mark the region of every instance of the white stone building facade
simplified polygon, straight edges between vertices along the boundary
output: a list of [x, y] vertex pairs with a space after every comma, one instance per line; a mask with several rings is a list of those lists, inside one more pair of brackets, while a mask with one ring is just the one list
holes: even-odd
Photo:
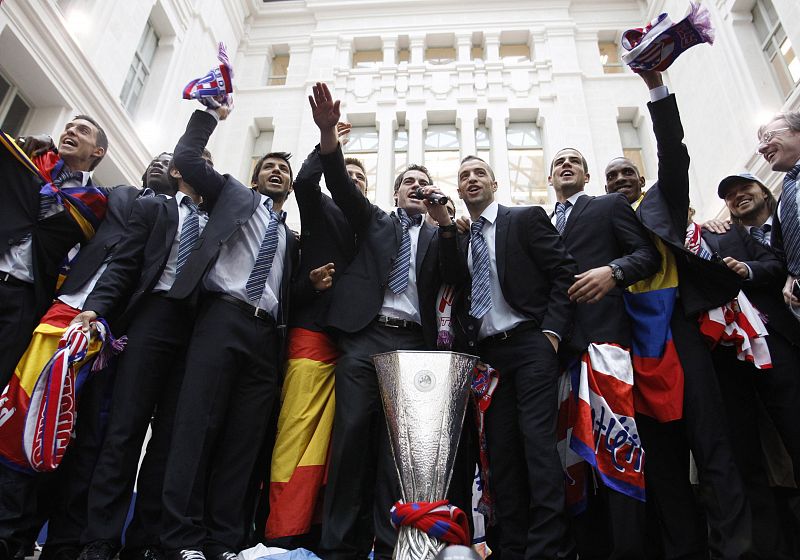
[[[225, 41], [235, 69], [235, 111], [217, 130], [210, 144], [216, 167], [248, 183], [253, 158], [270, 150], [293, 151], [295, 171], [319, 138], [306, 99], [315, 81], [329, 82], [353, 128], [347, 149], [368, 164], [371, 198], [384, 207], [391, 207], [395, 172], [410, 162], [428, 165], [436, 183], [453, 194], [459, 158], [474, 153], [490, 161], [496, 173], [501, 203], [553, 205], [554, 196], [547, 184], [547, 166], [557, 150], [568, 145], [583, 151], [591, 169], [590, 194], [603, 193], [603, 168], [612, 157], [625, 153], [640, 162], [648, 182], [654, 181], [657, 167], [644, 83], [619, 63], [618, 46], [621, 33], [667, 11], [676, 21], [687, 11], [687, 0], [189, 0], [4, 0], [0, 5], [0, 127], [13, 134], [57, 133], [76, 111], [94, 115], [109, 133], [110, 151], [95, 173], [100, 184], [137, 183], [151, 156], [172, 150], [196, 104], [179, 99], [184, 84], [214, 66], [217, 41]], [[666, 73], [666, 82], [678, 96], [691, 159], [692, 201], [700, 219], [724, 214], [724, 206], [716, 195], [716, 185], [724, 175], [748, 169], [777, 190], [780, 181], [755, 154], [757, 126], [777, 110], [800, 110], [800, 4], [797, 0], [703, 0], [716, 30], [716, 43], [692, 48]], [[291, 202], [288, 223], [299, 227], [299, 218]]]

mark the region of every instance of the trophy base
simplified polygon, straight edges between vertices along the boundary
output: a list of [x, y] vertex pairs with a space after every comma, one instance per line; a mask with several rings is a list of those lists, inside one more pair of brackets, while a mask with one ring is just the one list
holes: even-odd
[[392, 560], [434, 560], [439, 553], [448, 545], [448, 544], [430, 536], [414, 527], [402, 526], [399, 530], [398, 540], [393, 552]]

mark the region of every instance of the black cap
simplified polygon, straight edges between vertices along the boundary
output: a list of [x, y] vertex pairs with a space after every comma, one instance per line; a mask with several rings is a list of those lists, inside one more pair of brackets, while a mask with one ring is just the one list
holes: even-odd
[[719, 198], [724, 199], [727, 193], [727, 191], [731, 186], [742, 183], [754, 182], [760, 185], [761, 187], [766, 188], [763, 182], [749, 172], [744, 172], [738, 174], [725, 177], [719, 184], [718, 189], [718, 194]]

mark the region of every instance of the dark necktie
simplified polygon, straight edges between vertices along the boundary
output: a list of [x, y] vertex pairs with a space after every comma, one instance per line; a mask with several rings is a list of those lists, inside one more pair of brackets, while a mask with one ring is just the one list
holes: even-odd
[[411, 250], [411, 240], [409, 230], [412, 225], [417, 225], [421, 223], [421, 214], [411, 217], [402, 209], [398, 209], [397, 214], [401, 224], [402, 232], [402, 236], [400, 245], [397, 256], [389, 275], [388, 284], [391, 291], [396, 294], [402, 293], [408, 288]]
[[798, 216], [797, 195], [798, 191], [797, 180], [800, 169], [800, 164], [796, 164], [786, 175], [783, 182], [780, 209], [780, 219], [785, 251], [787, 258], [787, 267], [790, 274], [795, 277], [800, 276], [800, 220]]
[[253, 268], [247, 281], [245, 288], [248, 299], [253, 303], [259, 300], [266, 284], [277, 248], [278, 242], [278, 227], [281, 219], [272, 211], [271, 198], [268, 202], [270, 220], [263, 239]]
[[764, 224], [762, 227], [754, 226], [750, 228], [750, 235], [763, 245], [768, 246], [771, 244], [767, 239], [767, 235], [771, 230], [770, 224]]
[[490, 264], [488, 246], [482, 232], [484, 226], [487, 222], [486, 218], [482, 217], [477, 221], [472, 223], [471, 227], [470, 246], [473, 267], [471, 297], [470, 315], [480, 320], [492, 307], [490, 276]]
[[556, 228], [560, 235], [563, 234], [566, 225], [567, 219], [566, 213], [568, 208], [572, 206], [571, 202], [568, 201], [564, 203], [556, 202], [555, 208], [556, 224]]
[[197, 206], [190, 197], [184, 196], [181, 203], [189, 208], [189, 214], [185, 219], [181, 230], [178, 251], [176, 266], [176, 274], [180, 272], [182, 268], [196, 244], [199, 237], [199, 215]]

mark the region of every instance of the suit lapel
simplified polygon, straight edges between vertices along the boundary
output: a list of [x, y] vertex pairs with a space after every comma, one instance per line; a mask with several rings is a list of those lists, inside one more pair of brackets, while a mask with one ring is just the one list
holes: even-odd
[[589, 201], [594, 197], [584, 195], [579, 197], [571, 211], [561, 238], [566, 239], [573, 227], [573, 226], [578, 220], [581, 214], [588, 205]]
[[422, 266], [422, 263], [427, 253], [427, 251], [434, 234], [435, 228], [429, 224], [423, 219], [423, 220], [418, 238], [416, 254], [415, 271], [416, 275], [418, 276]]
[[171, 249], [173, 241], [177, 232], [179, 221], [179, 216], [177, 198], [174, 197], [166, 201], [167, 220], [165, 230], [165, 246], [168, 255]]
[[510, 217], [510, 213], [509, 209], [499, 204], [495, 227], [495, 254], [499, 281], [502, 287], [504, 281], [505, 261], [505, 252], [508, 236]]

